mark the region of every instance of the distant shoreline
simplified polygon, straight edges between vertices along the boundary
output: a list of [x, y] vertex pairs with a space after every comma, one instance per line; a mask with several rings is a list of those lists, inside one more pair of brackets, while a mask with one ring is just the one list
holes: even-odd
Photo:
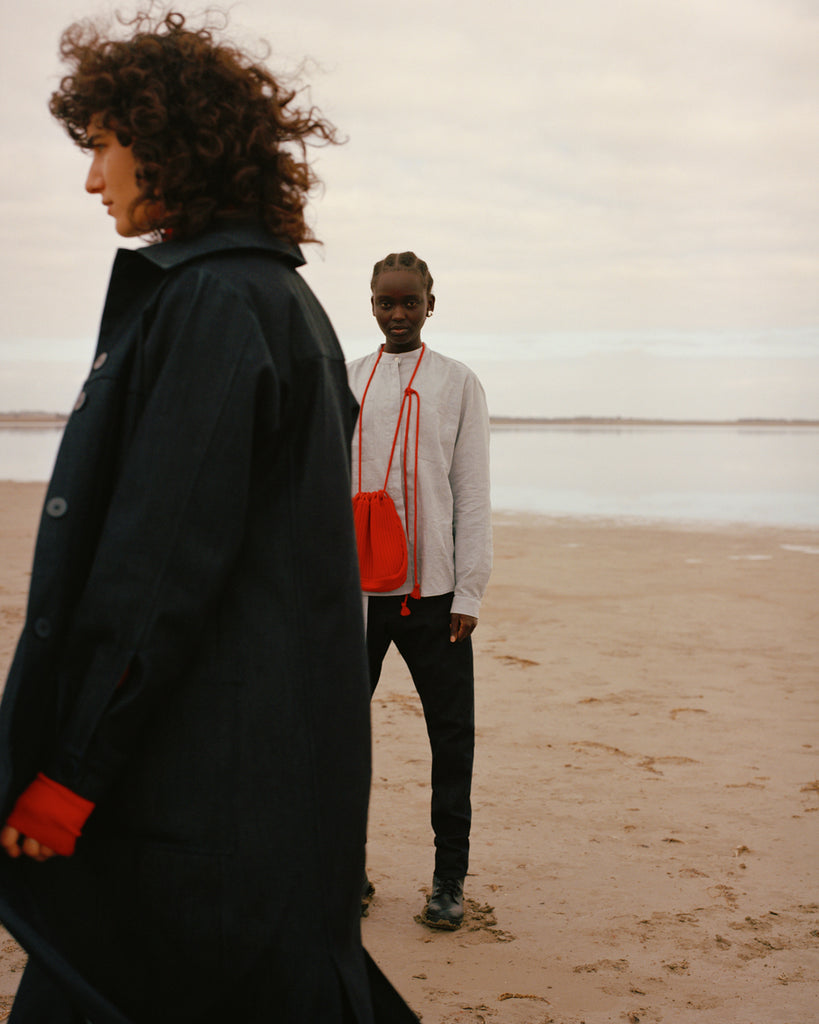
[[[573, 417], [519, 417], [491, 416], [490, 421], [492, 428], [515, 429], [531, 427], [645, 427], [672, 426], [713, 427], [802, 427], [819, 428], [819, 420], [795, 418], [743, 418], [726, 420], [708, 419], [670, 419], [658, 418], [581, 416]], [[27, 429], [53, 429], [64, 425], [68, 418], [67, 414], [32, 411], [0, 412], [0, 427]]]
[[819, 420], [807, 419], [765, 418], [742, 418], [726, 420], [708, 419], [673, 419], [657, 418], [580, 416], [576, 417], [514, 417], [494, 416], [489, 418], [493, 427], [514, 428], [532, 426], [603, 426], [607, 427], [658, 426], [691, 426], [724, 427], [754, 426], [819, 427]]
[[63, 426], [69, 417], [65, 414], [40, 412], [0, 412], [0, 426], [6, 428], [41, 429]]

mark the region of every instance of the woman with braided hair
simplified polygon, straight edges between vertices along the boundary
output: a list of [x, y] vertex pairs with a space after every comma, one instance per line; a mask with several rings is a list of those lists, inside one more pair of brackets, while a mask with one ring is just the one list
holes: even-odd
[[69, 71], [51, 100], [51, 111], [92, 159], [85, 189], [101, 199], [120, 236], [152, 236], [154, 244], [117, 254], [91, 370], [68, 421], [47, 494], [35, 552], [26, 620], [0, 707], [0, 917], [31, 955], [11, 1015], [15, 1024], [270, 1024], [365, 1024], [416, 1020], [361, 949], [359, 906], [369, 787], [369, 690], [349, 489], [349, 448], [355, 413], [341, 351], [327, 316], [298, 273], [301, 243], [312, 239], [303, 211], [314, 177], [304, 156], [307, 143], [333, 141], [334, 129], [271, 74], [207, 28], [189, 29], [181, 13], [136, 18], [122, 38], [108, 37], [92, 23], [74, 24], [61, 39]]
[[[427, 264], [411, 252], [393, 253], [375, 265], [371, 281], [371, 309], [385, 340], [377, 352], [348, 365], [348, 381], [361, 407], [353, 445], [353, 488], [362, 494], [385, 488], [406, 530], [407, 572], [404, 581], [365, 591], [367, 642], [371, 690], [375, 690], [387, 650], [393, 642], [408, 667], [422, 703], [432, 754], [431, 820], [435, 839], [435, 861], [431, 893], [422, 917], [431, 928], [457, 929], [463, 921], [463, 886], [468, 867], [474, 737], [474, 687], [471, 639], [491, 567], [492, 546], [489, 489], [489, 420], [484, 392], [475, 374], [464, 364], [426, 348], [420, 334], [436, 305]], [[373, 889], [365, 875], [363, 901], [368, 904]]]

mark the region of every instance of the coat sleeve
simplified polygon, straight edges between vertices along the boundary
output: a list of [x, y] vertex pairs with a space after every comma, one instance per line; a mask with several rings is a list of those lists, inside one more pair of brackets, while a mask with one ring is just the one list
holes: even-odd
[[478, 617], [482, 598], [489, 580], [492, 561], [492, 545], [489, 458], [490, 431], [487, 404], [481, 384], [474, 374], [469, 374], [464, 382], [458, 430], [449, 476], [453, 499], [453, 523], [455, 566], [455, 590], [451, 608], [452, 612]]
[[191, 267], [168, 282], [145, 329], [144, 346], [151, 372], [147, 381], [141, 416], [125, 450], [90, 572], [70, 628], [59, 686], [67, 702], [52, 764], [43, 767], [47, 776], [94, 803], [99, 803], [136, 747], [143, 724], [191, 660], [205, 613], [218, 598], [242, 542], [255, 432], [262, 420], [266, 431], [274, 431], [278, 415], [279, 381], [264, 337], [252, 310], [224, 284]]

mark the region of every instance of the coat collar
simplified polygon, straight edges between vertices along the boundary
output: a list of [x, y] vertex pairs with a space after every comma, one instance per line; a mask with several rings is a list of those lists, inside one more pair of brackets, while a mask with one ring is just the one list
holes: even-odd
[[167, 270], [208, 254], [233, 250], [259, 249], [275, 253], [296, 267], [306, 263], [299, 247], [290, 242], [272, 235], [258, 222], [229, 221], [212, 228], [196, 237], [179, 241], [170, 240], [149, 245], [133, 251], [163, 269]]

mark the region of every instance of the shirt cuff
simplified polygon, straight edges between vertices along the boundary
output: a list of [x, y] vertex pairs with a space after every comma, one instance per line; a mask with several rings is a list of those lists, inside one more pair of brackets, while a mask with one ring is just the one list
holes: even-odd
[[84, 825], [96, 805], [40, 773], [18, 799], [6, 823], [23, 835], [35, 839], [42, 845], [65, 857], [73, 854], [76, 843]]
[[461, 614], [470, 616], [475, 618], [479, 618], [481, 600], [463, 595], [459, 595], [456, 593], [452, 600], [451, 609], [451, 614]]

